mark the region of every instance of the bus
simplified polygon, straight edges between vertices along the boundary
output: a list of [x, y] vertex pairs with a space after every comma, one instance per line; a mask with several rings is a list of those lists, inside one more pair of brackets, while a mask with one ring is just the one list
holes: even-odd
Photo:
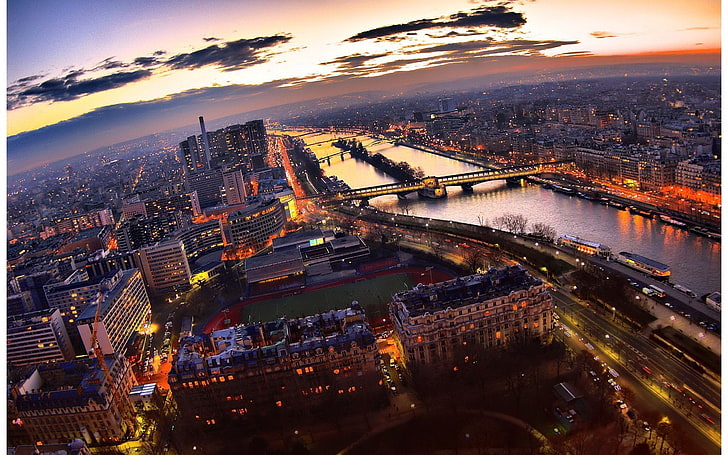
[[654, 296], [660, 298], [664, 298], [666, 295], [665, 291], [662, 289], [654, 285], [650, 285], [649, 287], [653, 292], [654, 290]]

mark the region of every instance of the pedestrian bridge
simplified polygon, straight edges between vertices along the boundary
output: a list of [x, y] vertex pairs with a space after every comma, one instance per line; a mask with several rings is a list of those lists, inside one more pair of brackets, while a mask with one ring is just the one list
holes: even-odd
[[330, 195], [330, 199], [339, 201], [350, 200], [357, 200], [366, 201], [371, 198], [393, 194], [402, 196], [415, 191], [425, 197], [437, 198], [446, 196], [445, 186], [460, 186], [466, 191], [472, 191], [473, 185], [489, 181], [525, 177], [548, 171], [552, 171], [572, 161], [558, 161], [560, 162], [541, 163], [533, 165], [508, 167], [499, 169], [488, 169], [480, 171], [436, 177], [430, 176], [417, 181], [388, 184], [349, 190]]

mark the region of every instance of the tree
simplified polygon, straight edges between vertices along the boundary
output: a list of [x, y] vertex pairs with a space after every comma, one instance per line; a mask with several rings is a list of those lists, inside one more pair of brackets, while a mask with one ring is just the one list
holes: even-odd
[[522, 215], [518, 214], [505, 214], [501, 216], [494, 219], [494, 225], [499, 229], [505, 230], [514, 233], [524, 233], [526, 229], [528, 222], [527, 218]]
[[551, 226], [541, 222], [537, 222], [532, 225], [532, 233], [533, 235], [544, 239], [552, 243], [554, 242], [556, 235], [556, 230]]
[[478, 269], [482, 268], [483, 259], [483, 255], [481, 251], [475, 248], [471, 248], [465, 255], [463, 259], [469, 273], [476, 273]]

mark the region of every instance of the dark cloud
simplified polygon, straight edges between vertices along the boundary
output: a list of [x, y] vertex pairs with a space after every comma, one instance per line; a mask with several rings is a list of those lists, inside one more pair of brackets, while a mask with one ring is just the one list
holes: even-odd
[[343, 56], [333, 60], [333, 61], [323, 63], [323, 65], [337, 64], [344, 68], [357, 68], [372, 60], [390, 55], [386, 53], [382, 53], [380, 54], [372, 54], [368, 55], [362, 54], [355, 54], [348, 56]]
[[[11, 110], [31, 104], [45, 102], [69, 101], [87, 95], [115, 88], [150, 77], [156, 71], [162, 68], [189, 69], [211, 66], [218, 66], [224, 71], [232, 71], [268, 61], [273, 47], [291, 41], [292, 37], [285, 34], [233, 41], [214, 45], [189, 53], [178, 54], [168, 58], [161, 58], [168, 53], [163, 50], [157, 50], [150, 56], [141, 56], [128, 63], [119, 61], [110, 56], [91, 69], [66, 68], [62, 76], [36, 83], [45, 76], [37, 75], [24, 77], [9, 85], [7, 91], [7, 109]], [[116, 71], [109, 74], [98, 75], [126, 67], [127, 71]], [[202, 38], [206, 41], [218, 40], [217, 38]]]
[[127, 67], [128, 65], [124, 63], [117, 60], [113, 60], [113, 57], [105, 59], [101, 62], [95, 67], [89, 71], [109, 70]]
[[161, 63], [160, 59], [159, 59], [154, 56], [149, 56], [151, 57], [138, 57], [134, 59], [133, 63], [138, 66], [145, 67], [153, 66], [157, 65]]
[[590, 35], [598, 39], [611, 38], [617, 37], [617, 35], [613, 33], [605, 31], [594, 31], [596, 32], [591, 32]]
[[511, 40], [499, 42], [489, 38], [484, 40], [450, 43], [426, 47], [418, 47], [408, 52], [412, 54], [435, 53], [440, 53], [444, 52], [453, 55], [458, 55], [479, 56], [496, 54], [517, 53], [538, 53], [544, 50], [550, 49], [566, 45], [578, 44], [578, 41], [564, 41], [548, 40], [544, 41], [526, 40]]
[[516, 28], [521, 26], [527, 22], [522, 14], [510, 10], [504, 5], [497, 6], [484, 6], [468, 12], [459, 12], [444, 18], [415, 20], [404, 24], [398, 24], [380, 27], [361, 32], [345, 40], [351, 42], [369, 39], [378, 39], [399, 34], [429, 29], [452, 28], [466, 28], [479, 27]]
[[78, 77], [83, 75], [84, 71], [76, 71], [61, 78], [47, 80], [38, 85], [8, 96], [8, 111], [29, 104], [40, 102], [68, 101], [79, 97], [120, 87], [149, 77], [151, 73], [148, 69], [129, 72], [120, 72], [92, 79], [78, 80]]
[[224, 43], [220, 45], [216, 44], [193, 52], [175, 55], [167, 60], [166, 65], [174, 69], [186, 69], [199, 68], [207, 66], [216, 66], [225, 71], [233, 71], [268, 61], [267, 51], [274, 46], [285, 43], [291, 40], [291, 36], [285, 35], [274, 35], [265, 37], [259, 37], [251, 39], [242, 39]]

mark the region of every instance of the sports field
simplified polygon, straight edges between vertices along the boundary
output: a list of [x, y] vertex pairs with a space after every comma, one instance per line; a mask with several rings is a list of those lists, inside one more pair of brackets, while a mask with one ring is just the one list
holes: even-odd
[[[354, 299], [365, 309], [368, 319], [387, 316], [387, 304], [391, 298], [392, 294], [412, 287], [413, 283], [408, 273], [398, 273], [389, 275], [367, 278], [354, 282], [309, 291], [299, 294], [275, 298], [246, 305], [241, 308], [240, 319], [242, 323], [269, 321], [285, 316], [290, 318], [306, 316], [324, 312], [334, 309], [342, 309], [348, 307]], [[233, 319], [237, 316], [231, 313]]]

